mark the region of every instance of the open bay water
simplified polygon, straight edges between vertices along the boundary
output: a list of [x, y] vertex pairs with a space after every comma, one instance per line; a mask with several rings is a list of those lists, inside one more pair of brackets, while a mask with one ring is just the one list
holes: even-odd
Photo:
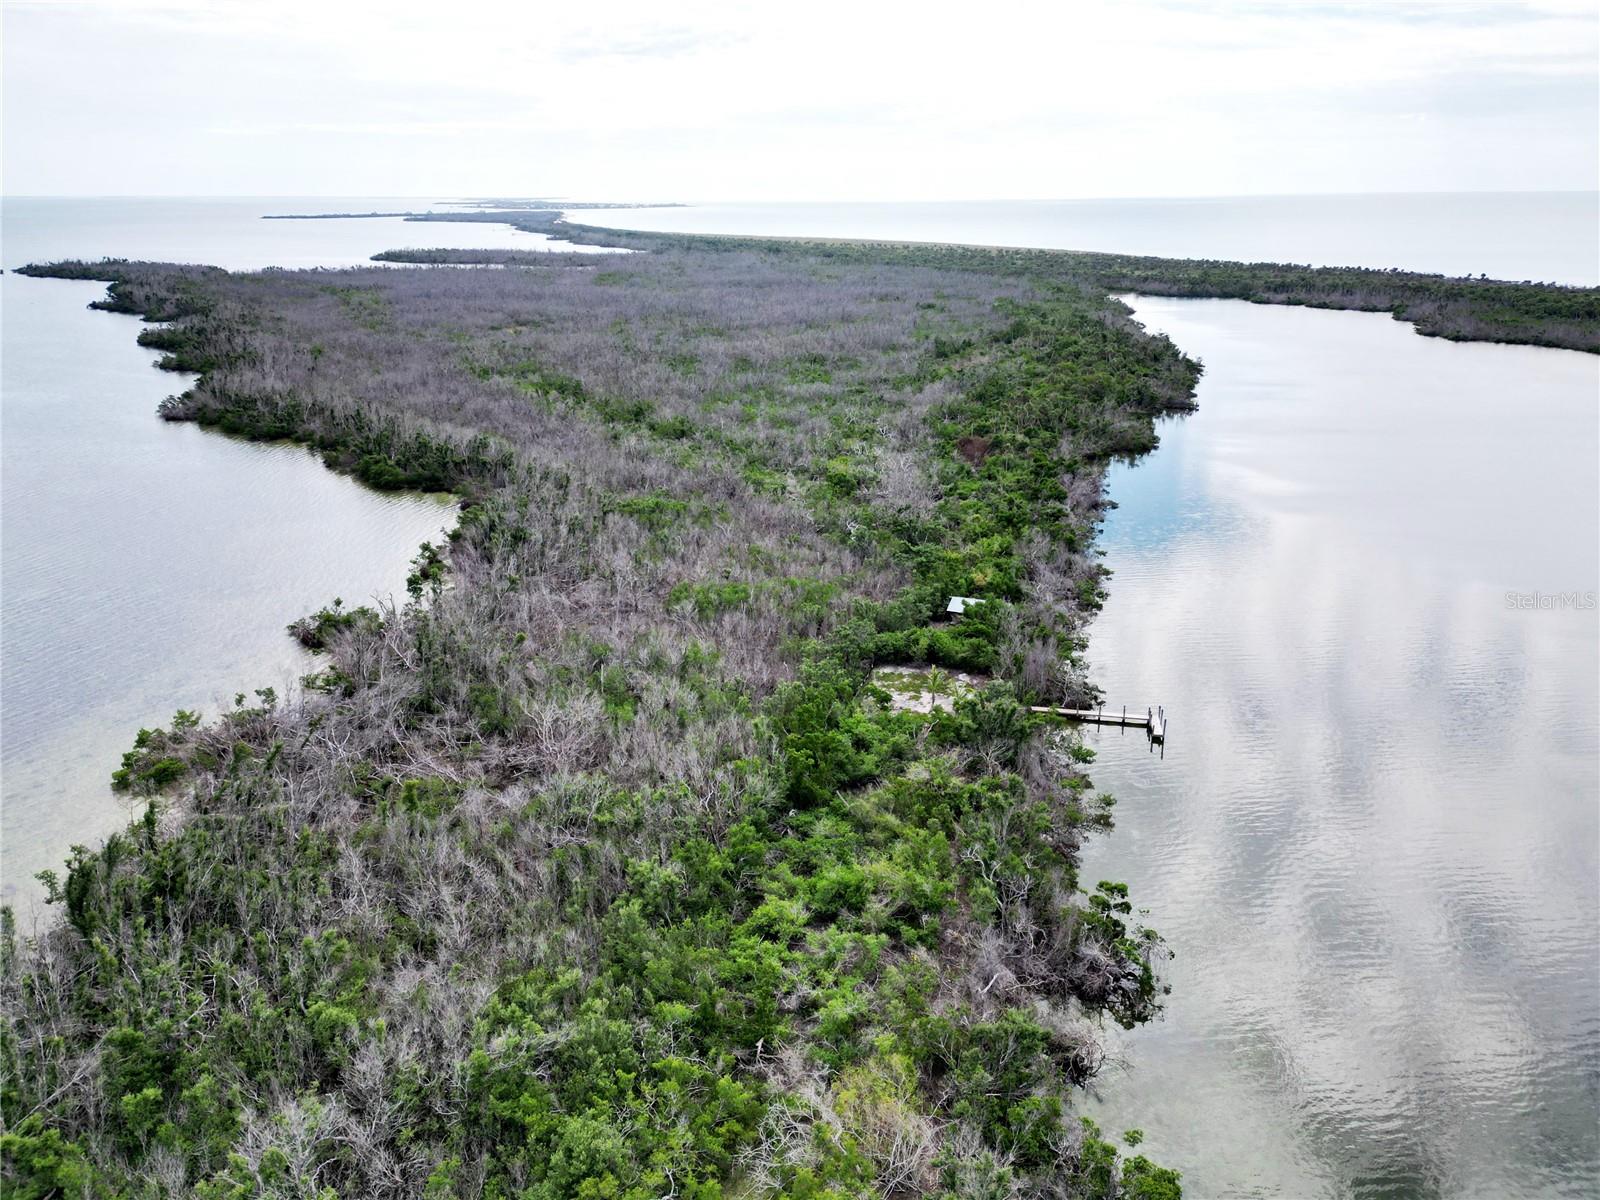
[[207, 264], [237, 271], [373, 266], [369, 256], [383, 250], [445, 247], [577, 251], [585, 248], [500, 224], [476, 222], [410, 222], [398, 217], [364, 217], [346, 220], [265, 220], [263, 216], [338, 213], [461, 211], [459, 206], [422, 199], [385, 197], [225, 198], [7, 197], [0, 201], [0, 260], [8, 270], [32, 262], [110, 258]]
[[9, 271], [30, 261], [110, 257], [205, 263], [235, 269], [362, 266], [373, 252], [399, 247], [465, 246], [574, 249], [503, 225], [408, 223], [396, 218], [269, 221], [262, 214], [424, 210], [437, 205], [406, 199], [4, 199], [0, 231], [5, 276], [0, 279], [0, 657], [0, 902], [16, 904], [26, 929], [42, 895], [34, 873], [60, 868], [71, 844], [96, 844], [135, 814], [109, 789], [110, 776], [141, 726], [166, 725], [179, 707], [214, 717], [240, 693], [271, 686], [282, 696], [316, 663], [285, 632], [287, 623], [340, 597], [349, 605], [404, 599], [407, 566], [423, 541], [437, 542], [456, 518], [448, 497], [380, 494], [326, 469], [316, 455], [296, 446], [254, 444], [156, 418], [156, 405], [191, 379], [155, 369], [158, 353], [137, 346], [138, 319], [86, 308], [106, 290], [100, 283], [23, 278]]

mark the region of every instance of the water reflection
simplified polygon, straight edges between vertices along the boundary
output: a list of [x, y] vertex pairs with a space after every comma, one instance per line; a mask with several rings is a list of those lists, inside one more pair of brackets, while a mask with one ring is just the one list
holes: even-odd
[[1166, 1019], [1122, 1039], [1090, 1111], [1112, 1129], [1142, 1125], [1151, 1155], [1185, 1170], [1188, 1195], [1542, 1196], [1592, 1194], [1600, 1169], [1600, 975], [1597, 971], [1598, 620], [1594, 608], [1514, 609], [1506, 593], [1597, 591], [1598, 362], [1576, 353], [1433, 342], [1381, 317], [1214, 302], [1137, 300], [1140, 317], [1207, 362], [1198, 415], [1165, 426], [1162, 449], [1140, 465], [1114, 470], [1105, 544], [1115, 576], [1090, 649], [1110, 702], [1165, 703], [1172, 721], [1164, 759], [1150, 756], [1140, 739], [1098, 730], [1096, 782], [1119, 797], [1119, 830], [1089, 847], [1086, 877], [1125, 879], [1177, 951]]

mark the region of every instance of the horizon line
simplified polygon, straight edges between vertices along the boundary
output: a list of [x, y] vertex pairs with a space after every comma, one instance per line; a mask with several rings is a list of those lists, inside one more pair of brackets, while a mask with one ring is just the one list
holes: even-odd
[[[432, 199], [436, 203], [496, 201], [541, 202], [558, 209], [564, 203], [579, 204], [609, 203], [637, 207], [728, 205], [733, 204], [973, 204], [996, 203], [1072, 203], [1122, 201], [1164, 201], [1327, 198], [1389, 196], [1502, 196], [1547, 195], [1600, 196], [1600, 188], [1529, 188], [1525, 189], [1472, 189], [1378, 190], [1071, 196], [1003, 196], [952, 198], [851, 198], [809, 199], [701, 198], [690, 200], [607, 200], [515, 193], [481, 194], [429, 192], [410, 193], [356, 192], [326, 193], [181, 193], [0, 192], [0, 200], [300, 200], [373, 199], [417, 200]], [[452, 199], [437, 199], [447, 193]]]

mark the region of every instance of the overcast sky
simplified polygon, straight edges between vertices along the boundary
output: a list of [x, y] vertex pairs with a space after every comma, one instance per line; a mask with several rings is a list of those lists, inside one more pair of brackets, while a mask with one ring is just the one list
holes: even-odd
[[1600, 17], [1595, 0], [1284, 2], [1173, 0], [943, 3], [697, 3], [692, 0], [438, 1], [294, 0], [156, 4], [133, 0], [4, 0], [4, 191], [8, 194], [472, 195], [631, 199], [938, 199], [1261, 194], [1339, 191], [1595, 189], [1600, 168]]

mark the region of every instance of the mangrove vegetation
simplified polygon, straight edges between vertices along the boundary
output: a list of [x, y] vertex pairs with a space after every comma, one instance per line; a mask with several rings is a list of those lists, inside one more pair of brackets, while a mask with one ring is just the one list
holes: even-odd
[[[419, 261], [493, 261], [503, 269], [259, 272], [126, 262], [37, 265], [31, 273], [108, 281], [107, 307], [149, 319], [144, 340], [198, 380], [160, 413], [245, 438], [295, 440], [374, 487], [448, 490], [461, 499], [449, 544], [420, 549], [403, 604], [348, 607], [337, 597], [290, 628], [320, 659], [294, 696], [241, 692], [232, 707], [141, 731], [116, 775], [141, 817], [44, 880], [59, 919], [0, 937], [0, 1146], [9, 1196], [566, 1198], [943, 1196], [1173, 1200], [1178, 1176], [1137, 1153], [1138, 1131], [1101, 1130], [1073, 1113], [1073, 1094], [1100, 1069], [1104, 1023], [1139, 1024], [1159, 1010], [1164, 947], [1120, 882], [1079, 877], [1080, 839], [1111, 821], [1081, 742], [1028, 707], [1096, 699], [1081, 662], [1085, 624], [1104, 596], [1094, 539], [1107, 460], [1152, 449], [1156, 415], [1190, 406], [1199, 366], [1134, 323], [1078, 255], [617, 234], [637, 255], [411, 253]], [[909, 712], [872, 680], [882, 666], [960, 671], [969, 680], [949, 706]], [[952, 594], [982, 599], [952, 620], [943, 611]]]

